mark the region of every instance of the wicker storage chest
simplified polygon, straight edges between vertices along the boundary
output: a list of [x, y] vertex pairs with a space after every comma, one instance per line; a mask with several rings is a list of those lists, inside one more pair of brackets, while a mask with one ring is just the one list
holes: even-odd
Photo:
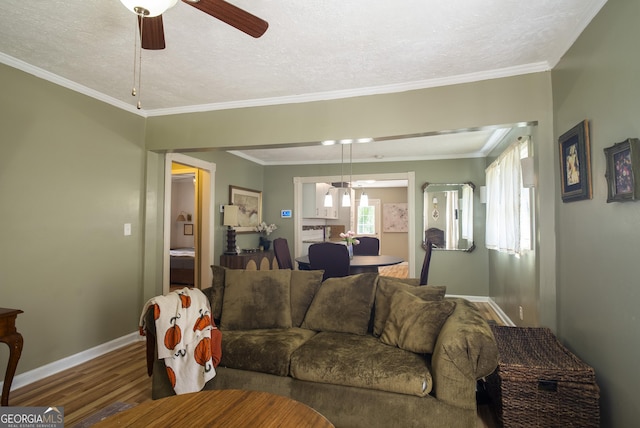
[[531, 328], [492, 326], [499, 350], [499, 364], [495, 372], [487, 378], [486, 387], [499, 419], [504, 427], [599, 427], [599, 389], [596, 383], [594, 370], [561, 345], [551, 331], [546, 328]]

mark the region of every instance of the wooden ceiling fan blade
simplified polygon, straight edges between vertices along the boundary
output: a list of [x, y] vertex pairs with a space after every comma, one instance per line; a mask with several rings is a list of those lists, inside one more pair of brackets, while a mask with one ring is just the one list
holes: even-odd
[[234, 5], [223, 0], [201, 0], [197, 1], [191, 0], [184, 0], [182, 1], [224, 22], [249, 35], [255, 38], [261, 37], [266, 31], [268, 27], [268, 23], [260, 18], [252, 14], [241, 9]]
[[158, 50], [165, 49], [165, 42], [163, 26], [162, 15], [159, 15], [155, 17], [146, 17], [144, 18], [138, 17], [138, 24], [141, 32], [142, 48], [150, 50]]

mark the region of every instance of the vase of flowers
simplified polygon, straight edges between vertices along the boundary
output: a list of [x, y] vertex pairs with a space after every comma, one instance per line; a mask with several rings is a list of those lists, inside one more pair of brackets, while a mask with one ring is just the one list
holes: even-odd
[[269, 250], [272, 241], [267, 238], [273, 231], [277, 229], [277, 226], [274, 224], [269, 224], [268, 226], [266, 222], [261, 222], [257, 227], [256, 225], [255, 230], [261, 234], [259, 240], [259, 246], [265, 251]]
[[340, 233], [340, 237], [345, 241], [348, 249], [350, 259], [354, 258], [353, 257], [353, 246], [359, 244], [360, 242], [359, 240], [355, 238], [355, 233], [352, 231], [348, 231], [344, 233]]

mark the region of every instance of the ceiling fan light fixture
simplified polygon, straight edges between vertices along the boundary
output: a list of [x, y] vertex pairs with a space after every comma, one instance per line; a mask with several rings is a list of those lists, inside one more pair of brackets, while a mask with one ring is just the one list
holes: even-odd
[[163, 14], [167, 10], [174, 6], [177, 2], [177, 0], [120, 0], [125, 7], [137, 15], [147, 17], [154, 17]]

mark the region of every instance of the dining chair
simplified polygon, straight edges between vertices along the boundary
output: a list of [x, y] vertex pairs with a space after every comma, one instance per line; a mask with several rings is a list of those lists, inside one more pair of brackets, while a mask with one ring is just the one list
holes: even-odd
[[425, 245], [426, 249], [425, 257], [424, 259], [420, 277], [419, 285], [427, 285], [427, 282], [430, 264], [431, 256], [432, 255], [433, 243], [429, 240], [427, 240]]
[[288, 243], [287, 239], [283, 238], [277, 238], [273, 240], [273, 244], [275, 256], [278, 264], [279, 269], [293, 269], [293, 265], [289, 250]]
[[309, 256], [310, 266], [312, 270], [324, 270], [323, 281], [328, 278], [349, 276], [350, 260], [348, 250], [345, 245], [327, 242], [313, 244], [309, 248]]
[[374, 237], [365, 236], [363, 237], [357, 237], [359, 244], [353, 246], [353, 255], [379, 255], [380, 243], [379, 239]]

